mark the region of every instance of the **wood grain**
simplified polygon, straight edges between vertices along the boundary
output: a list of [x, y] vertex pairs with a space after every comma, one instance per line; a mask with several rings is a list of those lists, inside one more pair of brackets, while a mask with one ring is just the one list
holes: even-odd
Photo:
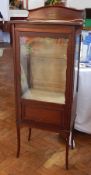
[[76, 147], [74, 150], [70, 150], [69, 159], [70, 164], [69, 165], [69, 171], [66, 171], [64, 167], [64, 163], [65, 159], [64, 155], [65, 149], [65, 144], [63, 139], [57, 134], [41, 130], [35, 129], [32, 130], [31, 141], [29, 142], [27, 141], [28, 131], [26, 128], [22, 128], [21, 131], [22, 142], [21, 149], [21, 155], [19, 159], [16, 158], [16, 137], [15, 114], [14, 94], [13, 71], [13, 65], [12, 52], [12, 48], [8, 47], [8, 48], [4, 50], [4, 52], [3, 57], [0, 57], [0, 175], [78, 175], [76, 174], [83, 175], [91, 175], [91, 135], [89, 135], [75, 131], [75, 137]]

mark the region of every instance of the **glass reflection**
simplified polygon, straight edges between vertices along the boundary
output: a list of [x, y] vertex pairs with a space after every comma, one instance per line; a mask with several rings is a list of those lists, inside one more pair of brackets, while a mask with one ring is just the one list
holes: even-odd
[[66, 38], [59, 38], [39, 37], [21, 37], [20, 40], [20, 52], [21, 72], [21, 82], [22, 98], [49, 102], [56, 103], [64, 104], [65, 102], [65, 95], [66, 77], [67, 59], [67, 55], [68, 39]]

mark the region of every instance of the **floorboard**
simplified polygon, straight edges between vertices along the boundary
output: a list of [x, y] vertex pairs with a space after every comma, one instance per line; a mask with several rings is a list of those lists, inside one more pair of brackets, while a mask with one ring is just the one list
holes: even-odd
[[8, 47], [5, 47], [4, 52], [2, 57], [0, 57], [0, 175], [78, 175], [91, 175], [91, 135], [84, 134], [77, 131], [75, 133], [75, 139], [76, 145], [75, 149], [71, 150], [70, 149], [69, 158], [69, 170], [67, 171], [66, 172], [64, 164], [65, 160], [65, 144], [63, 139], [57, 134], [50, 132], [43, 131], [34, 129], [32, 129], [32, 133], [31, 140], [29, 143], [27, 139], [28, 137], [28, 132], [27, 128], [22, 128], [21, 133], [22, 137], [21, 138], [21, 151], [20, 158], [16, 158], [16, 147], [17, 143], [16, 138], [15, 112], [14, 85], [13, 70], [13, 60], [12, 49], [9, 45]]

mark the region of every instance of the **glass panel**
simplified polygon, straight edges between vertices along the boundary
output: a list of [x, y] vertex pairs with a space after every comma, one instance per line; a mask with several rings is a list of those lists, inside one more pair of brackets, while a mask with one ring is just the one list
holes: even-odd
[[61, 38], [41, 37], [20, 37], [20, 52], [21, 72], [21, 82], [22, 98], [50, 102], [64, 104], [65, 102], [65, 95], [66, 77], [67, 59], [67, 55], [68, 39], [66, 38]]
[[74, 63], [75, 68], [74, 71], [74, 90], [73, 95], [74, 93], [74, 97], [75, 99], [76, 93], [78, 90], [78, 78], [79, 74], [78, 70], [79, 66], [79, 63], [80, 59], [79, 61], [80, 57], [80, 37], [81, 37], [78, 33], [76, 36], [75, 52]]

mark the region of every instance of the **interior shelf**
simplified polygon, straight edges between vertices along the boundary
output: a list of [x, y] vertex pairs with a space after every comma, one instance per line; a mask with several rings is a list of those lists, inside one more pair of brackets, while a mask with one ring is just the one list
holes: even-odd
[[27, 99], [36, 100], [40, 101], [49, 102], [61, 104], [65, 104], [65, 94], [60, 92], [54, 92], [46, 91], [35, 89], [29, 89], [23, 94], [22, 98]]

